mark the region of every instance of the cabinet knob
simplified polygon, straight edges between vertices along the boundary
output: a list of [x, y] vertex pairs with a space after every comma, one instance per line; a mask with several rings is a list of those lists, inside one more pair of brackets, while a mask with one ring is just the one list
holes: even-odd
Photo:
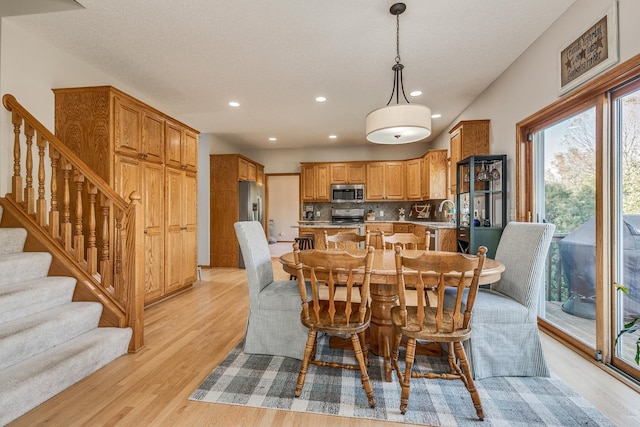
[[187, 166], [185, 165], [181, 165], [181, 169], [184, 170], [188, 169], [187, 168]]

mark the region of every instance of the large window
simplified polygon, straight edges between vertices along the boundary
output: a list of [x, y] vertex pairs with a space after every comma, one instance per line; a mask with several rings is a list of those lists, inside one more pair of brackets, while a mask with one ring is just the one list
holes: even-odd
[[546, 221], [556, 224], [556, 231], [547, 262], [544, 291], [541, 297], [539, 323], [541, 327], [594, 358], [614, 365], [640, 380], [640, 370], [635, 359], [640, 330], [618, 335], [635, 318], [640, 316], [640, 54], [630, 60], [606, 72], [537, 113], [517, 124], [516, 179], [516, 217], [522, 221]]

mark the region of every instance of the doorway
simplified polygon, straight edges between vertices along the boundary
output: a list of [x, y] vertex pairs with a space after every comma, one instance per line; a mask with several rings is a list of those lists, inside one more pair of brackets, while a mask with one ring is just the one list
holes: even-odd
[[300, 174], [266, 174], [267, 202], [267, 216], [268, 238], [270, 243], [279, 242], [293, 242], [294, 238], [298, 236], [298, 222], [300, 218]]

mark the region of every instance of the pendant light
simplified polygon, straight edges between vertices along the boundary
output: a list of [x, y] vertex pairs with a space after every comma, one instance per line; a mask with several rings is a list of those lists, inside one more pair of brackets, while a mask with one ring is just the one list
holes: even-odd
[[[374, 110], [367, 115], [366, 124], [366, 137], [368, 141], [380, 144], [401, 144], [419, 141], [431, 135], [431, 111], [427, 106], [416, 104], [410, 104], [404, 92], [402, 71], [404, 67], [400, 62], [399, 41], [399, 17], [406, 9], [406, 5], [402, 3], [396, 3], [390, 7], [390, 13], [396, 16], [396, 52], [395, 63], [392, 69], [394, 73], [394, 83], [392, 92], [387, 106]], [[400, 91], [407, 103], [400, 105]], [[396, 100], [396, 105], [389, 105], [395, 96]]]

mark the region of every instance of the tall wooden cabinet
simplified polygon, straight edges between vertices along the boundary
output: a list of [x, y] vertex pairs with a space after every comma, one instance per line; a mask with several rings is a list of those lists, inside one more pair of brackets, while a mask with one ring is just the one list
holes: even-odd
[[264, 171], [264, 166], [238, 154], [224, 154], [222, 155], [210, 155], [210, 267], [238, 267], [240, 254], [239, 245], [235, 232], [234, 223], [240, 219], [239, 200], [239, 181], [255, 181], [258, 186], [262, 186], [264, 179], [263, 175]]
[[451, 195], [456, 195], [456, 166], [459, 161], [473, 155], [482, 155], [489, 154], [489, 120], [471, 120], [467, 121], [462, 121], [457, 124], [449, 131], [450, 135], [450, 174], [449, 176], [450, 190]]
[[156, 301], [193, 283], [197, 273], [197, 231], [196, 227], [197, 205], [197, 148], [198, 132], [111, 86], [55, 89], [55, 131], [58, 138], [119, 193], [126, 201], [133, 190], [141, 193], [145, 219], [145, 303]]
[[330, 202], [330, 185], [329, 183], [330, 165], [326, 164], [303, 164], [301, 166], [301, 201], [306, 202], [312, 201], [319, 202]]

